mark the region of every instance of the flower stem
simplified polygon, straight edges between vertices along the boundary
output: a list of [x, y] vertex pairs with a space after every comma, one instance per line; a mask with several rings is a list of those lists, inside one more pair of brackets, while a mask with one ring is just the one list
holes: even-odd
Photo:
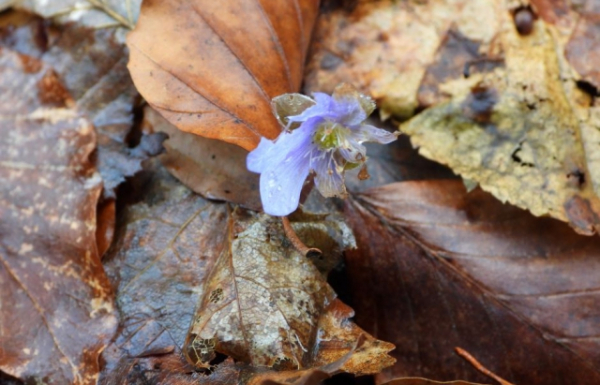
[[296, 250], [300, 252], [303, 256], [308, 257], [314, 257], [322, 254], [321, 250], [317, 248], [311, 248], [305, 245], [299, 238], [293, 229], [291, 225], [287, 216], [283, 216], [282, 219], [283, 228], [286, 235]]
[[479, 371], [485, 375], [497, 381], [501, 385], [513, 385], [513, 384], [503, 379], [492, 372], [486, 368], [469, 353], [463, 349], [459, 347], [455, 347], [456, 353], [472, 365]]

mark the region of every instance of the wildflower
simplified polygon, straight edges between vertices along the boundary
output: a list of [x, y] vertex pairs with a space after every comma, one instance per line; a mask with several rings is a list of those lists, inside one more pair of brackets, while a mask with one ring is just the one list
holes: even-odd
[[374, 102], [350, 86], [343, 84], [336, 88], [332, 96], [322, 93], [313, 93], [314, 100], [300, 94], [286, 94], [273, 99], [274, 112], [285, 129], [275, 141], [262, 138], [258, 146], [247, 156], [247, 166], [250, 171], [260, 173], [260, 193], [264, 211], [270, 215], [285, 216], [296, 210], [304, 182], [312, 171], [315, 175], [315, 186], [324, 197], [345, 196], [344, 171], [362, 165], [366, 160], [366, 150], [362, 143], [367, 142], [390, 143], [396, 139], [396, 135], [370, 125], [364, 124], [365, 120], [375, 108]]

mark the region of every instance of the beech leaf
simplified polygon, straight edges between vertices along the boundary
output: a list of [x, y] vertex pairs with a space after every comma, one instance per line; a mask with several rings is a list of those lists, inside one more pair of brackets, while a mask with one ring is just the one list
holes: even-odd
[[318, 0], [244, 1], [229, 0], [217, 2], [210, 0], [192, 0], [144, 1], [138, 23], [126, 40], [131, 52], [129, 68], [137, 88], [151, 106], [182, 131], [239, 145], [247, 150], [252, 150], [263, 136], [273, 140], [282, 129], [271, 111], [271, 99], [276, 96], [298, 91], [302, 81], [304, 60], [318, 8]]
[[395, 183], [367, 191], [346, 205], [346, 216], [357, 238], [358, 250], [345, 253], [357, 314], [357, 321], [368, 330], [376, 331], [375, 337], [393, 341], [398, 348], [392, 353], [398, 364], [381, 374], [380, 380], [409, 375], [430, 377], [442, 380], [460, 379], [484, 383], [489, 381], [454, 353], [454, 347], [460, 346], [479, 359], [485, 367], [513, 384], [574, 385], [600, 382], [599, 309], [597, 305], [600, 285], [600, 244], [593, 238], [577, 235], [565, 224], [550, 218], [535, 218], [527, 212], [501, 203], [479, 189], [467, 194], [461, 182], [456, 180]]
[[108, 343], [117, 326], [111, 289], [102, 267], [96, 243], [96, 205], [102, 189], [102, 181], [89, 158], [96, 145], [93, 125], [74, 108], [68, 106], [71, 101], [51, 68], [34, 58], [0, 47], [0, 93], [6, 102], [0, 105], [0, 173], [3, 181], [0, 185], [0, 289], [2, 293], [0, 319], [0, 369], [14, 377], [32, 382], [45, 381], [63, 384], [96, 384], [99, 368], [99, 355]]

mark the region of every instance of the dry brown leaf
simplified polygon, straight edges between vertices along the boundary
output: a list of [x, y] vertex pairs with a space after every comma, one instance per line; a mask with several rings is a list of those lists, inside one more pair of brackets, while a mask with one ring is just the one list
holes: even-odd
[[577, 25], [565, 48], [565, 55], [571, 64], [584, 79], [589, 82], [596, 88], [595, 91], [597, 97], [600, 87], [600, 69], [598, 64], [600, 61], [600, 5], [597, 1], [587, 0], [580, 11], [581, 17], [578, 18]]
[[556, 54], [559, 38], [552, 28], [541, 21], [536, 22], [534, 31], [525, 38], [519, 35], [507, 14], [504, 20], [504, 26], [496, 41], [504, 53], [505, 66], [485, 74], [477, 73], [467, 79], [451, 80], [440, 86], [452, 96], [451, 101], [429, 109], [401, 126], [401, 130], [411, 136], [412, 143], [419, 147], [422, 155], [445, 164], [465, 178], [475, 181], [499, 199], [530, 210], [535, 215], [549, 215], [569, 223], [580, 233], [590, 235], [600, 229], [600, 173], [598, 167], [600, 156], [600, 108], [591, 106], [592, 98], [576, 87], [575, 80], [564, 59]]
[[0, 173], [3, 181], [0, 185], [0, 284], [2, 295], [0, 302], [0, 369], [15, 377], [32, 382], [45, 381], [63, 384], [95, 384], [99, 370], [98, 357], [116, 330], [116, 321], [111, 290], [101, 265], [96, 243], [96, 206], [103, 182], [88, 158], [95, 147], [94, 127], [75, 109], [67, 106], [71, 103], [53, 69], [37, 59], [0, 47], [0, 92], [5, 102], [0, 105]]
[[263, 136], [273, 140], [281, 129], [271, 110], [270, 102], [273, 97], [286, 93], [298, 91], [302, 80], [304, 58], [318, 9], [318, 0], [244, 1], [229, 0], [217, 2], [210, 0], [192, 0], [144, 1], [138, 23], [127, 39], [131, 53], [129, 68], [136, 86], [152, 107], [178, 128], [186, 132], [239, 145], [247, 150], [252, 150]]
[[[204, 293], [186, 341], [184, 352], [192, 364], [205, 368], [218, 352], [255, 366], [265, 366], [288, 370], [318, 367], [334, 362], [353, 350], [363, 331], [347, 320], [353, 316], [353, 311], [334, 298], [335, 294], [313, 264], [292, 247], [286, 237], [279, 219], [264, 215], [258, 216], [237, 210], [232, 215], [227, 231], [229, 239], [204, 287]], [[355, 351], [342, 370], [359, 374], [375, 373], [394, 362], [386, 354], [394, 346], [365, 335], [367, 341]], [[351, 234], [341, 226], [339, 235], [343, 249], [352, 242]], [[318, 242], [308, 246], [319, 247], [325, 254], [331, 253]], [[312, 225], [314, 233], [318, 232], [319, 222]], [[320, 238], [327, 239], [324, 231]]]
[[228, 143], [191, 134], [180, 131], [150, 107], [145, 107], [144, 112], [144, 121], [145, 129], [152, 132], [164, 132], [170, 137], [164, 144], [166, 151], [161, 157], [161, 161], [170, 172], [189, 188], [207, 198], [237, 203], [245, 207], [256, 210], [261, 210], [261, 204], [258, 185], [260, 176], [247, 170], [246, 163], [247, 151], [237, 146]]
[[381, 382], [400, 376], [424, 376], [441, 380], [461, 379], [485, 383], [490, 381], [453, 353], [459, 345], [476, 357], [491, 371], [514, 384], [571, 385], [600, 383], [600, 345], [597, 337], [599, 333], [600, 244], [593, 238], [577, 235], [565, 224], [550, 218], [535, 218], [525, 211], [499, 202], [479, 189], [467, 194], [460, 181], [424, 181], [395, 183], [366, 192], [346, 205], [346, 215], [357, 237], [358, 250], [346, 252], [346, 260], [358, 323], [379, 338], [394, 342], [397, 348], [392, 354], [398, 361], [379, 378]]

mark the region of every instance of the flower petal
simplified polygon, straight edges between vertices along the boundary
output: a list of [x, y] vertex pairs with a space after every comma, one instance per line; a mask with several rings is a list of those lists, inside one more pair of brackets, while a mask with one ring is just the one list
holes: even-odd
[[248, 155], [246, 161], [248, 170], [256, 173], [260, 173], [270, 164], [269, 159], [273, 156], [272, 153], [273, 149], [275, 146], [274, 142], [263, 137], [260, 141], [258, 146], [252, 151]]
[[360, 124], [367, 118], [367, 114], [362, 107], [359, 101], [353, 98], [343, 97], [338, 99], [334, 99], [331, 108], [329, 119], [348, 127], [353, 127]]
[[319, 159], [312, 160], [311, 168], [316, 172], [315, 182], [315, 186], [324, 197], [331, 197], [335, 196], [342, 197], [346, 196], [346, 190], [343, 176], [331, 154], [324, 154], [325, 156]]
[[280, 164], [275, 164], [261, 174], [260, 179], [260, 191], [261, 199], [264, 211], [268, 214], [276, 216], [285, 216], [291, 213], [297, 209], [302, 188], [309, 172], [309, 154], [297, 152], [287, 158]]
[[361, 125], [358, 129], [353, 132], [353, 139], [361, 143], [364, 142], [376, 142], [382, 144], [387, 144], [397, 139], [396, 135], [385, 130], [369, 125]]

